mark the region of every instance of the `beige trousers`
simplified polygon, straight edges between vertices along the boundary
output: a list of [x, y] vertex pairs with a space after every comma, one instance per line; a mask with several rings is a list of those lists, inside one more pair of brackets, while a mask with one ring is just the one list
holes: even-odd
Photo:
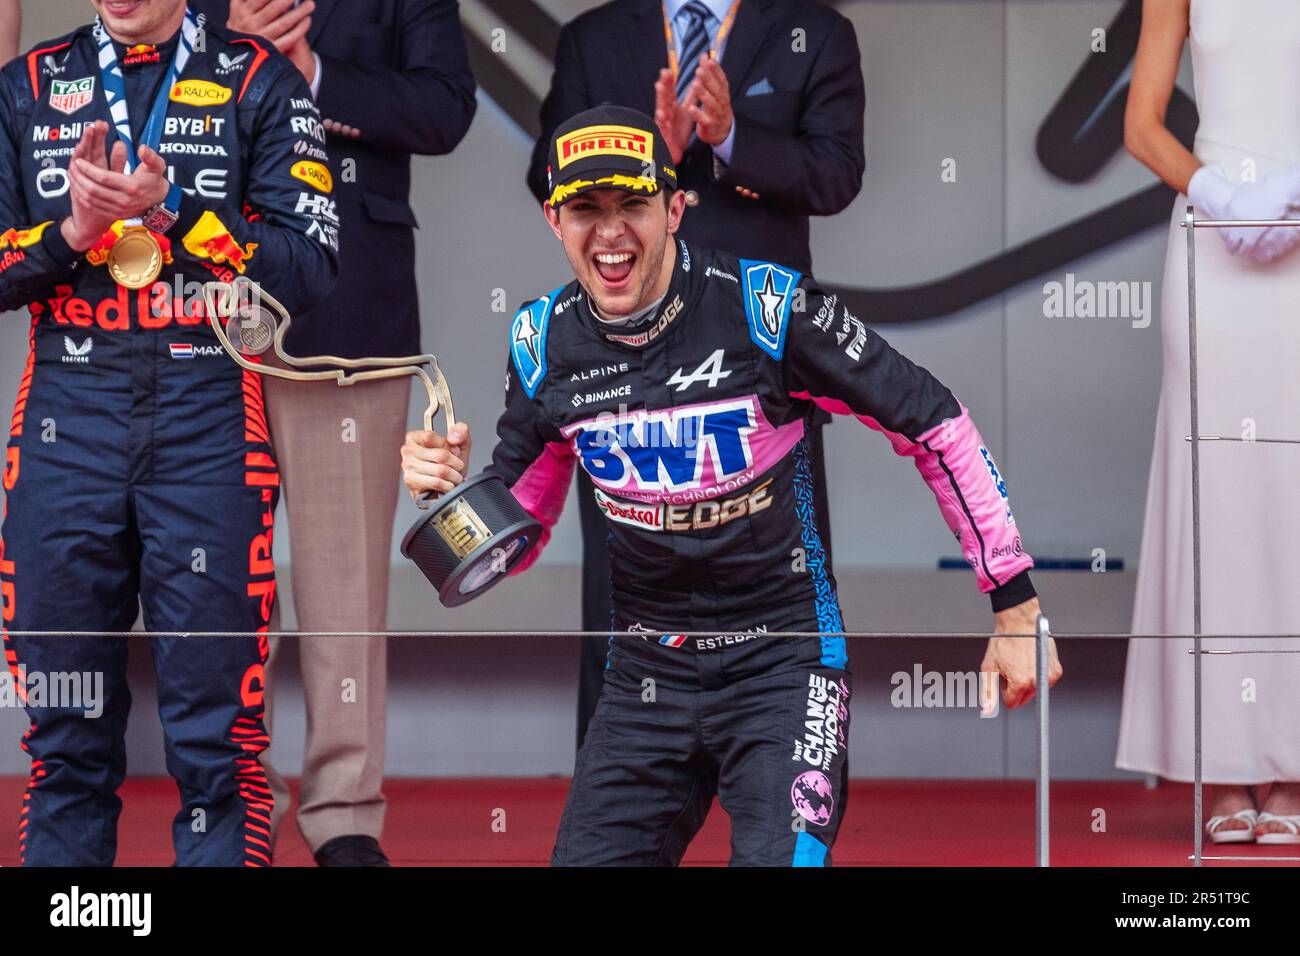
[[[411, 378], [375, 381], [344, 388], [330, 382], [293, 382], [267, 376], [264, 382], [273, 443], [281, 472], [282, 498], [288, 511], [293, 597], [300, 632], [385, 632], [386, 628], [393, 525], [400, 485], [400, 448], [406, 428]], [[306, 707], [306, 737], [297, 824], [312, 852], [334, 837], [356, 833], [380, 838], [385, 810], [382, 782], [386, 748], [386, 637], [277, 638], [270, 641], [265, 723], [271, 732], [275, 669], [285, 653], [299, 653]], [[285, 780], [272, 764], [274, 746], [262, 757], [276, 802], [271, 824], [273, 840], [290, 807], [290, 794]]]

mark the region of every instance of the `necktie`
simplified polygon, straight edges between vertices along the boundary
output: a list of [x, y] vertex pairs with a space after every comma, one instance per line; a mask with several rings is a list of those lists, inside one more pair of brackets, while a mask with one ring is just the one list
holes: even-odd
[[689, 18], [679, 60], [679, 73], [676, 84], [676, 96], [680, 101], [693, 80], [700, 57], [709, 44], [709, 27], [713, 17], [713, 13], [698, 0], [692, 0], [679, 11]]

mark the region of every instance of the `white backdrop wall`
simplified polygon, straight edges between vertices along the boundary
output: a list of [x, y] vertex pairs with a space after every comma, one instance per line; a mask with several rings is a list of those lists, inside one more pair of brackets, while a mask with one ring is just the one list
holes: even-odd
[[[815, 271], [829, 285], [898, 286], [930, 280], [961, 269], [1152, 184], [1152, 175], [1121, 151], [1090, 182], [1073, 186], [1051, 178], [1033, 152], [1038, 126], [1088, 53], [1092, 30], [1107, 25], [1121, 5], [1117, 0], [858, 0], [839, 5], [858, 30], [867, 94], [867, 170], [862, 193], [845, 213], [813, 226]], [[892, 343], [942, 377], [971, 410], [1010, 481], [1013, 504], [1028, 547], [1039, 555], [1086, 557], [1098, 546], [1133, 567], [1138, 547], [1160, 369], [1158, 298], [1146, 329], [1124, 319], [1046, 318], [1043, 283], [1066, 278], [1149, 282], [1158, 297], [1165, 231], [1156, 227], [951, 316], [883, 331]], [[425, 348], [438, 354], [456, 395], [457, 410], [477, 428], [479, 465], [485, 460], [500, 404], [506, 316], [491, 309], [498, 288], [510, 307], [563, 281], [567, 264], [522, 181], [531, 142], [483, 92], [478, 115], [463, 145], [449, 157], [416, 158], [413, 204], [420, 222], [418, 271]], [[442, 644], [396, 641], [389, 769], [396, 773], [445, 774], [563, 773], [571, 767], [575, 649], [478, 639]], [[846, 420], [830, 429], [829, 458], [835, 556], [851, 627], [969, 629], [987, 626], [987, 606], [964, 575], [933, 572], [937, 559], [957, 552], [926, 488], [880, 437]], [[888, 674], [918, 661], [977, 667], [975, 650], [861, 646], [854, 773], [982, 776], [1025, 772], [1032, 739], [1009, 720], [970, 723], [966, 715], [890, 713]], [[512, 627], [577, 627], [579, 537], [573, 500], [537, 570], [460, 612], [445, 612], [394, 548], [393, 627], [490, 631]], [[1080, 663], [1074, 700], [1062, 697], [1063, 730], [1080, 745], [1058, 770], [1076, 776], [1110, 775], [1123, 648], [1113, 646]], [[1126, 629], [1133, 586], [1125, 575], [1043, 574], [1040, 589], [1056, 602], [1056, 627]], [[162, 771], [146, 670], [137, 661], [137, 712], [130, 745], [134, 771]], [[29, 45], [89, 18], [83, 0], [25, 2], [24, 43]], [[290, 771], [300, 758], [302, 714], [291, 668], [282, 674], [277, 753]], [[0, 396], [14, 395], [26, 352], [26, 322], [12, 313], [0, 320]], [[22, 754], [2, 744], [26, 728], [20, 713], [0, 711], [0, 772], [21, 772]], [[545, 0], [541, 5], [563, 19], [594, 5], [584, 0]], [[904, 744], [890, 747], [868, 727], [900, 720]], [[405, 501], [397, 522], [399, 536], [418, 513]], [[283, 527], [275, 545], [281, 567], [291, 560]], [[941, 182], [942, 163], [955, 159], [956, 181]], [[471, 0], [466, 19], [491, 14]]]

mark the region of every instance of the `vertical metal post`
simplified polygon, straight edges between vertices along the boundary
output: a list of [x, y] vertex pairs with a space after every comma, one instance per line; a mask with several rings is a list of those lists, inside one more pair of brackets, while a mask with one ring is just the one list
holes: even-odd
[[1038, 737], [1038, 772], [1036, 782], [1036, 866], [1049, 867], [1049, 812], [1050, 808], [1049, 785], [1050, 752], [1049, 747], [1049, 697], [1050, 627], [1048, 619], [1040, 613], [1036, 623], [1036, 641]]
[[1192, 521], [1194, 628], [1193, 666], [1194, 675], [1194, 867], [1200, 867], [1202, 863], [1203, 839], [1202, 823], [1203, 803], [1201, 700], [1202, 694], [1202, 660], [1201, 647], [1202, 617], [1200, 517], [1199, 431], [1195, 251], [1195, 209], [1190, 203], [1186, 210], [1188, 305], [1189, 329], [1189, 370], [1192, 500]]

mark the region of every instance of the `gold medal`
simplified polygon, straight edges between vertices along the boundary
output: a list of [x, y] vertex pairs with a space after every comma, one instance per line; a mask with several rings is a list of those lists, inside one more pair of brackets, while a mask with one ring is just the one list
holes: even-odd
[[109, 251], [107, 264], [110, 275], [117, 284], [128, 289], [137, 290], [151, 286], [159, 277], [163, 264], [163, 254], [158, 241], [148, 229], [142, 226], [127, 226]]

